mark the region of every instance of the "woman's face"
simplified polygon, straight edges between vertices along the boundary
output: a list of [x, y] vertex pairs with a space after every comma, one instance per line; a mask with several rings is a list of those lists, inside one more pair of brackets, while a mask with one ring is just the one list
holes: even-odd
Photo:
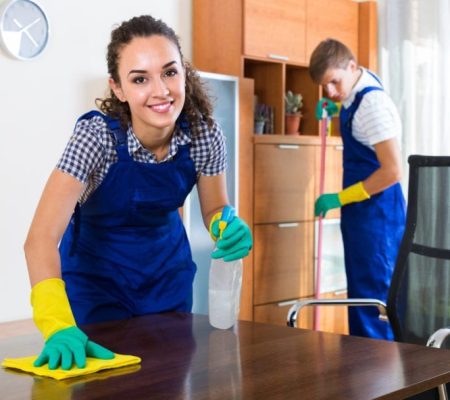
[[175, 44], [164, 36], [154, 35], [149, 37], [136, 37], [128, 44], [123, 47], [119, 53], [118, 68], [120, 83], [110, 79], [110, 86], [120, 101], [128, 102], [131, 112], [131, 118], [133, 129], [137, 134], [157, 133], [166, 134], [173, 131], [176, 120], [181, 112], [185, 101], [185, 74], [179, 51]]

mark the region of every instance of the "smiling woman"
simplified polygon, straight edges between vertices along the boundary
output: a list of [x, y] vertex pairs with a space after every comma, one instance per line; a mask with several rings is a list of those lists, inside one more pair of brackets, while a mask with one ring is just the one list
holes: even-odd
[[[89, 340], [76, 325], [169, 311], [191, 312], [192, 303], [192, 284], [196, 269], [185, 230], [178, 211], [196, 183], [198, 190], [204, 224], [214, 233], [214, 222], [221, 218], [222, 208], [229, 205], [225, 176], [226, 154], [222, 130], [212, 117], [212, 106], [201, 84], [198, 74], [184, 60], [176, 34], [165, 23], [150, 16], [140, 16], [124, 22], [112, 32], [107, 54], [110, 92], [108, 97], [98, 101], [100, 111], [92, 111], [79, 117], [70, 141], [48, 181], [35, 215], [25, 245], [25, 251], [32, 288], [33, 318], [47, 341], [38, 362], [39, 366], [48, 362], [50, 368], [71, 368], [73, 360], [81, 368], [86, 357], [111, 358], [114, 354]], [[213, 258], [239, 259], [247, 255], [252, 245], [250, 230], [243, 220], [235, 216], [233, 232], [228, 232], [226, 241], [211, 235], [217, 242]]]
[[184, 105], [185, 95], [185, 74], [180, 54], [175, 44], [165, 37], [155, 35], [147, 38], [136, 37], [121, 51], [120, 56], [122, 61], [118, 69], [118, 80], [110, 78], [109, 82], [114, 95], [123, 103], [127, 103], [130, 109], [131, 119], [134, 132], [143, 146], [154, 153], [157, 159], [161, 160], [167, 155], [169, 139], [174, 128], [177, 117], [179, 116]]

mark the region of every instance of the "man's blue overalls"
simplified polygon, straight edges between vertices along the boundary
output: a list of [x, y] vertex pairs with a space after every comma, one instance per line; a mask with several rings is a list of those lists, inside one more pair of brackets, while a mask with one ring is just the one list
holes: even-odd
[[[137, 315], [176, 310], [190, 312], [192, 304], [192, 284], [196, 268], [192, 258], [189, 243], [178, 210], [196, 182], [196, 170], [189, 151], [190, 145], [179, 146], [178, 152], [171, 161], [155, 164], [142, 163], [134, 161], [128, 151], [126, 132], [121, 129], [119, 122], [93, 110], [79, 119], [88, 119], [98, 114], [103, 117], [115, 139], [118, 161], [112, 165], [100, 185], [85, 202], [77, 207], [61, 242], [60, 249], [63, 277], [70, 302], [77, 323], [82, 324], [110, 320], [122, 319]], [[190, 135], [188, 124], [184, 120], [178, 125]]]
[[[342, 208], [341, 219], [341, 229], [343, 237], [348, 293], [348, 298], [375, 298], [386, 302], [392, 274], [404, 229], [405, 219], [405, 203], [400, 184], [396, 183], [384, 191], [374, 195], [368, 200], [347, 205]], [[378, 87], [367, 87], [361, 91], [357, 93], [353, 102], [349, 108], [342, 108], [340, 114], [340, 128], [344, 146], [343, 163], [344, 174], [343, 181], [344, 188], [364, 180], [381, 166], [374, 151], [356, 140], [352, 134], [352, 123], [353, 117], [364, 95], [373, 90], [383, 90]], [[378, 320], [379, 313], [376, 307], [349, 307], [349, 320], [350, 334], [360, 336], [385, 339], [393, 339], [393, 335], [388, 323]]]

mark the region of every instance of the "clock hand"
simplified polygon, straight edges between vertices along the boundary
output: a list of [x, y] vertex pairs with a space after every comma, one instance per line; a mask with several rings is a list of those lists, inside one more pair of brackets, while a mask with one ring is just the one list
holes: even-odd
[[39, 22], [41, 18], [38, 18], [29, 24], [27, 26], [23, 27], [22, 26], [18, 20], [14, 18], [13, 20], [16, 25], [20, 28], [20, 31], [18, 32], [22, 33], [23, 32], [30, 40], [34, 45], [36, 47], [38, 47], [38, 44], [29, 32], [28, 30], [34, 25]]
[[22, 26], [20, 22], [15, 18], [13, 20], [16, 25], [20, 28], [20, 32], [30, 29], [30, 28], [41, 20], [41, 19], [39, 16], [38, 18], [27, 25], [28, 26], [22, 27]]

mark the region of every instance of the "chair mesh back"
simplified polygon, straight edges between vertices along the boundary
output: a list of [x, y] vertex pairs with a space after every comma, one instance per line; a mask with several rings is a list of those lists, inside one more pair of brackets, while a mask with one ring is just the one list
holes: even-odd
[[[429, 337], [437, 329], [450, 326], [450, 157], [410, 156], [408, 160], [410, 166], [407, 217], [406, 227], [399, 253], [390, 289], [388, 301], [388, 314], [394, 331], [395, 339], [404, 342], [426, 344]], [[448, 342], [444, 347], [450, 347]]]

